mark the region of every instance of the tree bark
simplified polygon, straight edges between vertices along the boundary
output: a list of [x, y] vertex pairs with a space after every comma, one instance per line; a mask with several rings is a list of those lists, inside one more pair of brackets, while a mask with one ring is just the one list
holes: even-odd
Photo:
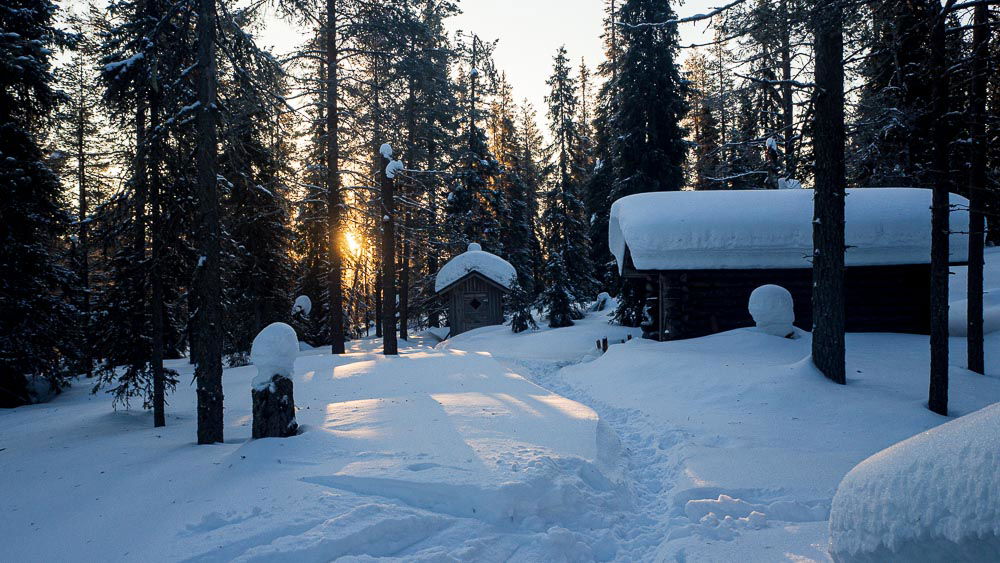
[[846, 384], [845, 351], [844, 257], [845, 249], [844, 219], [845, 177], [845, 156], [843, 40], [843, 9], [838, 0], [822, 0], [815, 9], [815, 76], [816, 88], [815, 111], [815, 179], [813, 241], [814, 246], [813, 267], [813, 330], [812, 353], [814, 363], [826, 377], [839, 384]]
[[989, 23], [986, 5], [976, 5], [974, 15], [973, 44], [969, 115], [971, 135], [973, 142], [969, 183], [970, 216], [968, 262], [967, 312], [967, 364], [969, 371], [984, 374], [983, 281], [985, 224], [984, 217], [984, 200], [986, 188], [986, 153], [987, 149], [986, 126], [986, 90], [988, 78], [988, 54]]
[[198, 308], [194, 316], [197, 336], [202, 340], [202, 353], [195, 370], [198, 401], [198, 444], [223, 442], [223, 435], [222, 338], [220, 244], [220, 218], [216, 164], [217, 156], [217, 133], [215, 119], [215, 105], [217, 85], [215, 54], [215, 0], [199, 0], [197, 25], [198, 47], [197, 99], [199, 104], [196, 125], [198, 134], [196, 160], [198, 190], [200, 255], [193, 282], [193, 289], [197, 296]]
[[79, 269], [78, 274], [83, 297], [80, 303], [83, 320], [82, 327], [83, 358], [86, 377], [93, 378], [93, 350], [90, 326], [91, 322], [91, 295], [89, 265], [89, 254], [90, 250], [88, 217], [89, 213], [86, 172], [86, 149], [85, 136], [87, 120], [85, 105], [83, 101], [88, 94], [82, 87], [78, 93], [80, 103], [78, 109], [76, 129], [78, 191], [79, 249]]
[[791, 29], [790, 16], [787, 11], [788, 3], [787, 0], [782, 2], [783, 31], [781, 39], [781, 50], [782, 82], [781, 89], [784, 162], [784, 174], [786, 178], [796, 178], [796, 164], [794, 154], [794, 104], [792, 82], [791, 45]]
[[[131, 291], [132, 323], [132, 336], [136, 343], [141, 343], [146, 331], [145, 315], [147, 306], [145, 277], [146, 245], [146, 208], [148, 200], [147, 153], [146, 101], [144, 93], [140, 92], [137, 100], [135, 122], [136, 146], [134, 164], [134, 199], [133, 204], [134, 222], [133, 249], [135, 262], [132, 279], [135, 288]], [[145, 347], [138, 344], [132, 353], [138, 356], [135, 363], [145, 362]]]
[[383, 297], [382, 312], [383, 346], [384, 355], [397, 355], [398, 351], [395, 315], [396, 311], [395, 300], [396, 295], [395, 286], [395, 241], [394, 216], [395, 212], [394, 197], [394, 180], [389, 178], [385, 170], [391, 160], [382, 156], [382, 168], [380, 173], [382, 202], [382, 290]]
[[946, 416], [948, 403], [948, 366], [949, 362], [948, 321], [949, 231], [950, 227], [949, 184], [948, 170], [950, 141], [946, 115], [948, 106], [949, 80], [945, 57], [946, 44], [944, 16], [936, 9], [931, 12], [934, 19], [931, 35], [931, 74], [934, 78], [931, 114], [928, 120], [932, 128], [933, 170], [930, 176], [932, 180], [931, 257], [931, 286], [930, 305], [931, 315], [930, 338], [930, 373], [928, 407], [931, 411]]
[[163, 293], [161, 268], [163, 235], [162, 208], [162, 189], [158, 163], [161, 157], [160, 133], [158, 129], [160, 124], [160, 111], [159, 94], [155, 82], [151, 90], [150, 118], [150, 128], [152, 132], [149, 145], [150, 200], [152, 216], [150, 276], [151, 292], [150, 311], [152, 339], [151, 359], [153, 375], [153, 401], [154, 427], [165, 427], [165, 377], [163, 364], [164, 352]]
[[326, 50], [328, 74], [327, 95], [327, 188], [329, 255], [330, 266], [328, 283], [329, 315], [328, 319], [332, 354], [343, 354], [345, 350], [344, 339], [344, 313], [342, 279], [343, 260], [341, 215], [343, 206], [339, 165], [339, 115], [338, 52], [336, 24], [337, 20], [337, 7], [336, 0], [327, 0], [326, 5], [327, 30], [326, 37]]

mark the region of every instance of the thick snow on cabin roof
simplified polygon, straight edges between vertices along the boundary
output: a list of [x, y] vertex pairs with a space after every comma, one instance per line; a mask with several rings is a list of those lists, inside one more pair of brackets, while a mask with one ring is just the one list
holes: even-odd
[[[609, 247], [622, 271], [627, 247], [636, 270], [811, 268], [812, 243], [813, 189], [796, 190], [722, 190], [643, 193], [625, 197], [612, 204], [609, 226]], [[850, 266], [916, 264], [929, 263], [931, 190], [915, 188], [860, 188], [846, 191], [846, 264]], [[950, 259], [953, 263], [967, 261], [968, 199], [951, 193], [951, 215]]]
[[436, 277], [435, 291], [440, 292], [472, 271], [476, 272], [504, 287], [510, 289], [516, 280], [516, 270], [509, 262], [491, 253], [483, 251], [478, 243], [469, 243], [468, 251], [453, 258], [442, 267]]

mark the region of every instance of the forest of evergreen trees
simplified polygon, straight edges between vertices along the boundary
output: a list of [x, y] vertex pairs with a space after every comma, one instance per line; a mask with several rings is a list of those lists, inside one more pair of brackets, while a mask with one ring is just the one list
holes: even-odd
[[[713, 39], [701, 45], [680, 45], [675, 3], [667, 0], [607, 0], [604, 27], [605, 60], [594, 69], [562, 48], [553, 54], [545, 109], [517, 100], [503, 70], [493, 63], [494, 43], [471, 32], [449, 33], [446, 23], [461, 7], [450, 0], [277, 0], [250, 4], [221, 0], [114, 0], [96, 5], [45, 0], [0, 0], [0, 210], [0, 407], [18, 406], [72, 383], [115, 394], [116, 404], [151, 407], [160, 426], [171, 387], [188, 384], [164, 367], [164, 359], [188, 357], [198, 366], [199, 442], [221, 441], [222, 367], [245, 364], [256, 332], [276, 320], [292, 323], [305, 343], [344, 352], [344, 341], [369, 335], [402, 337], [444, 323], [433, 281], [439, 266], [473, 242], [513, 263], [520, 277], [507, 305], [515, 332], [532, 327], [536, 308], [551, 327], [570, 326], [601, 290], [622, 297], [616, 320], [634, 327], [643, 321], [642, 288], [622, 284], [606, 244], [610, 203], [628, 194], [673, 190], [811, 188], [881, 186], [920, 186], [966, 195], [973, 204], [973, 232], [988, 218], [990, 243], [1000, 242], [1000, 79], [994, 71], [1000, 52], [993, 2], [950, 0], [738, 0], [692, 19], [711, 28]], [[254, 42], [267, 14], [277, 12], [310, 37], [299, 51], [279, 58]], [[389, 178], [380, 147], [387, 142], [405, 169]], [[291, 312], [297, 296], [308, 296], [312, 310]], [[824, 156], [837, 152], [838, 137], [845, 148], [839, 168]], [[841, 101], [822, 84], [842, 83]], [[831, 118], [831, 99], [843, 115]]]

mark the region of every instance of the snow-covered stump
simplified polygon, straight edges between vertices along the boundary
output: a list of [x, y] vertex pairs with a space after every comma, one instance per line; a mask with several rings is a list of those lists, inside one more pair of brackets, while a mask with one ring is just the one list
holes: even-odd
[[295, 409], [291, 376], [296, 355], [298, 351], [298, 341], [294, 328], [284, 323], [276, 322], [264, 328], [254, 339], [251, 351], [251, 360], [258, 370], [258, 375], [254, 378], [251, 392], [253, 409], [252, 435], [254, 439], [272, 437], [286, 437], [294, 435], [298, 428], [295, 418]]
[[758, 287], [751, 293], [748, 306], [749, 311], [759, 331], [772, 335], [790, 338], [795, 334], [793, 325], [794, 319], [794, 305], [791, 293], [786, 289], [777, 285], [769, 284]]

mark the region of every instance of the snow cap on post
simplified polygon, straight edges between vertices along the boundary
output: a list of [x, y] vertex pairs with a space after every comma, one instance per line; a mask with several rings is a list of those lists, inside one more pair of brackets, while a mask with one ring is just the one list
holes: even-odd
[[379, 151], [382, 156], [387, 159], [392, 159], [393, 153], [393, 149], [389, 143], [383, 143], [380, 148]]
[[308, 317], [311, 312], [312, 302], [308, 295], [300, 295], [295, 300], [292, 309], [292, 315], [300, 314], [303, 316]]
[[401, 160], [391, 160], [386, 167], [385, 172], [387, 178], [392, 179], [395, 177], [396, 173], [400, 172], [404, 170], [404, 166]]
[[275, 322], [264, 328], [253, 340], [251, 351], [251, 360], [258, 370], [258, 376], [254, 378], [254, 387], [260, 385], [264, 386], [269, 385], [272, 377], [276, 375], [286, 377], [290, 377], [293, 371], [294, 361], [298, 351], [298, 338], [293, 328], [287, 324], [279, 322]]

